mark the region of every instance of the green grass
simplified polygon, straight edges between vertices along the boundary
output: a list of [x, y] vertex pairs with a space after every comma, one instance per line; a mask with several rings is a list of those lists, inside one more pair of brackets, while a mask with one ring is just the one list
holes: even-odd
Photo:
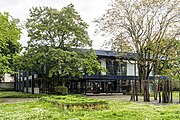
[[12, 104], [5, 104], [0, 105], [0, 119], [5, 120], [3, 119], [9, 120], [13, 119], [18, 120], [18, 119], [29, 120], [47, 120], [52, 119], [52, 120], [56, 119], [65, 120], [67, 119], [72, 120], [179, 120], [180, 118], [180, 105], [166, 105], [156, 106], [147, 104], [128, 102], [124, 102], [120, 101], [118, 102], [114, 102], [110, 101], [109, 104], [109, 108], [104, 110], [100, 110], [78, 111], [74, 110], [74, 111], [70, 110], [66, 110], [60, 109], [54, 105], [47, 102], [37, 101], [35, 102], [24, 103]]
[[39, 98], [43, 96], [47, 96], [48, 95], [40, 94], [33, 94], [27, 93], [29, 94], [25, 93], [12, 91], [0, 91], [0, 98]]
[[[114, 100], [108, 101], [108, 106], [110, 106], [106, 109], [100, 110], [68, 110], [61, 109], [55, 105], [48, 102], [43, 102], [42, 100], [38, 100], [38, 101], [31, 102], [21, 103], [8, 104], [0, 103], [0, 120], [179, 120], [180, 118], [180, 104], [175, 104], [157, 105], [142, 103], [129, 102]], [[23, 97], [21, 96], [27, 97], [24, 94], [11, 92], [11, 93], [6, 92], [8, 95], [6, 96], [18, 96]], [[0, 96], [6, 97], [5, 96], [5, 91], [4, 93], [0, 92]], [[77, 98], [73, 98], [78, 101], [78, 96]], [[70, 99], [66, 102], [71, 101]], [[21, 95], [16, 95], [19, 94]]]
[[58, 96], [52, 95], [54, 96], [49, 96], [43, 97], [40, 99], [45, 99], [45, 100], [58, 102], [64, 104], [75, 104], [80, 103], [78, 104], [88, 103], [86, 102], [91, 103], [98, 103], [96, 102], [100, 103], [103, 102], [101, 103], [107, 102], [105, 100], [101, 100], [97, 99], [88, 98], [84, 96], [69, 95], [62, 96]]
[[173, 99], [179, 99], [179, 91], [174, 91], [173, 94]]
[[13, 88], [0, 88], [0, 91], [13, 91]]

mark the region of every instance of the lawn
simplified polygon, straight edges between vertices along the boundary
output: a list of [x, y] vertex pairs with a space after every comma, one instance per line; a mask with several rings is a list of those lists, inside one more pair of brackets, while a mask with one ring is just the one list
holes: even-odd
[[32, 94], [28, 93], [30, 94], [20, 92], [10, 91], [0, 91], [0, 98], [39, 98], [43, 96], [47, 96], [44, 94]]
[[[47, 120], [55, 120], [53, 119], [60, 120], [179, 120], [180, 118], [180, 104], [155, 105], [151, 104], [143, 103], [139, 103], [116, 100], [115, 101], [111, 100], [108, 101], [108, 106], [110, 106], [106, 109], [98, 110], [66, 110], [62, 109], [55, 105], [47, 102], [43, 102], [42, 100], [38, 100], [33, 102], [20, 103], [8, 104], [0, 103], [0, 119], [5, 120], [12, 120], [10, 119], [17, 120], [21, 119], [24, 120]], [[77, 98], [78, 100], [78, 95]]]

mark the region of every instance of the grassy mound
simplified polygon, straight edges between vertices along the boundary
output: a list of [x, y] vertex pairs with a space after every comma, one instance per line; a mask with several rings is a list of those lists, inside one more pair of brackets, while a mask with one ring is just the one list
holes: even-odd
[[65, 109], [74, 110], [91, 110], [93, 109], [98, 110], [107, 108], [107, 104], [108, 105], [106, 101], [105, 100], [93, 99], [87, 98], [84, 96], [68, 95], [64, 96], [50, 96], [42, 97], [41, 100], [52, 103], [60, 107], [61, 108], [67, 110]]

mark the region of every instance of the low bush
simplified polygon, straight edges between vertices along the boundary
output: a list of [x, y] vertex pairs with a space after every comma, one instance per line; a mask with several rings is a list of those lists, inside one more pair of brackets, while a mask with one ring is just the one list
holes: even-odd
[[55, 93], [61, 95], [67, 95], [68, 93], [68, 88], [63, 86], [59, 86], [55, 87]]

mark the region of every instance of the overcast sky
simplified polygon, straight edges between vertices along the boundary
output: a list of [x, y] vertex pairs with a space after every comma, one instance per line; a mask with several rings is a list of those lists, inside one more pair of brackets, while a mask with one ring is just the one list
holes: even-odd
[[[59, 11], [62, 7], [66, 6], [71, 3], [75, 5], [75, 7], [76, 11], [80, 14], [83, 20], [89, 24], [89, 27], [88, 32], [90, 37], [93, 41], [93, 48], [96, 49], [100, 49], [100, 46], [102, 46], [103, 42], [106, 38], [104, 38], [99, 35], [95, 35], [94, 33], [95, 29], [95, 25], [92, 21], [95, 19], [93, 18], [98, 18], [102, 16], [102, 15], [108, 7], [110, 0], [0, 0], [0, 12], [4, 12], [4, 11], [8, 12], [15, 18], [21, 19], [19, 20], [22, 21], [26, 21], [26, 17], [27, 19], [29, 15], [29, 9], [34, 6], [48, 6], [59, 9]], [[26, 30], [22, 30], [23, 34], [22, 33], [20, 42], [24, 45], [26, 45], [29, 38], [27, 38], [27, 34]]]

